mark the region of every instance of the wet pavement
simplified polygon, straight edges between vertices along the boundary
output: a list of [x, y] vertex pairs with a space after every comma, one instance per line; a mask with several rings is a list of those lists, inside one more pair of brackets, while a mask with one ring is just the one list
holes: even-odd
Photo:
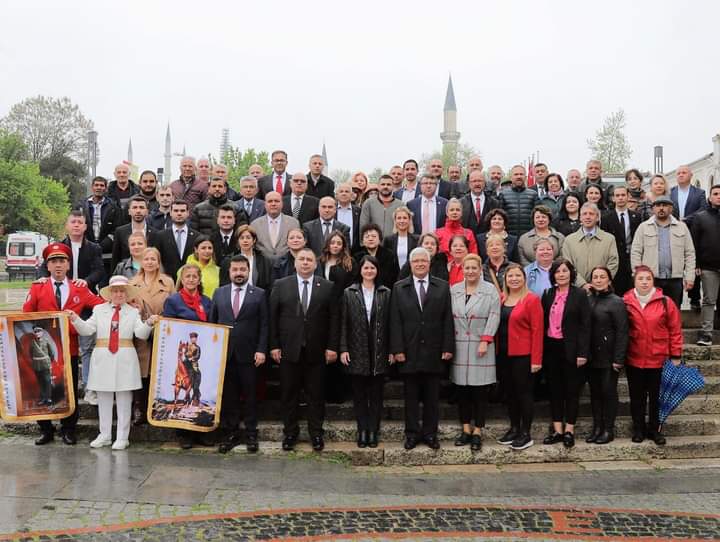
[[4, 437], [0, 443], [0, 539], [28, 539], [87, 540], [292, 540], [375, 539], [451, 540], [465, 538], [603, 540], [720, 539], [720, 467], [716, 461], [636, 463], [593, 465], [514, 465], [508, 468], [491, 465], [409, 468], [352, 468], [328, 456], [294, 454], [284, 458], [253, 457], [242, 454], [221, 455], [197, 448], [189, 452], [134, 446], [126, 451], [92, 450], [85, 445], [67, 447], [58, 441], [43, 448], [34, 446], [30, 437]]

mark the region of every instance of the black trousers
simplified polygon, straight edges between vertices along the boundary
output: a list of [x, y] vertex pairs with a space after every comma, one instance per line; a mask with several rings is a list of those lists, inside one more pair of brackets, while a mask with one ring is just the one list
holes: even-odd
[[632, 272], [629, 254], [619, 254], [619, 266], [615, 276], [614, 276], [612, 281], [614, 292], [621, 297], [629, 290], [633, 288]]
[[490, 391], [492, 384], [491, 385], [467, 386], [456, 386], [458, 394], [458, 404], [459, 416], [461, 424], [469, 424], [474, 421], [475, 426], [480, 428], [485, 426], [485, 415]]
[[[643, 369], [630, 366], [626, 366], [626, 371], [629, 389], [631, 414], [635, 431], [642, 431], [651, 434], [659, 430], [659, 398], [662, 369]], [[647, 425], [645, 423], [646, 409], [648, 418]]]
[[661, 279], [655, 278], [654, 283], [655, 286], [662, 289], [663, 293], [668, 297], [674, 301], [678, 309], [681, 307], [683, 298], [684, 288], [683, 279], [678, 278], [676, 279]]
[[[226, 433], [233, 433], [238, 431], [241, 414], [241, 395], [244, 400], [244, 423], [247, 434], [257, 434], [257, 414], [256, 381], [257, 369], [253, 363], [234, 364], [234, 366], [226, 367], [222, 397], [221, 426]], [[227, 363], [234, 363], [229, 359]]]
[[548, 371], [550, 394], [551, 413], [553, 422], [565, 422], [572, 425], [576, 424], [579, 404], [579, 395], [580, 387], [583, 381], [581, 371], [577, 366], [577, 360], [567, 360], [563, 340], [554, 339], [545, 337], [543, 360], [544, 365]]
[[591, 406], [594, 425], [601, 430], [614, 431], [614, 427], [618, 408], [618, 396], [617, 387], [619, 372], [610, 367], [606, 368], [588, 368], [586, 372], [590, 387], [591, 399]]
[[325, 359], [308, 359], [306, 348], [302, 348], [298, 361], [294, 363], [284, 359], [280, 362], [281, 401], [285, 436], [297, 437], [299, 433], [299, 399], [300, 391], [304, 390], [306, 399], [308, 404], [307, 411], [308, 431], [311, 437], [322, 436], [325, 413], [324, 391]]
[[533, 375], [531, 371], [530, 356], [503, 356], [498, 356], [497, 371], [505, 393], [505, 400], [508, 407], [509, 415], [512, 427], [524, 433], [530, 434], [533, 417]]
[[358, 431], [362, 431], [379, 432], [381, 417], [383, 398], [384, 374], [364, 376], [362, 375], [352, 375], [351, 380], [353, 395], [353, 404], [356, 417]]
[[[74, 392], [74, 411], [71, 415], [60, 420], [61, 428], [61, 432], [74, 432], [79, 418], [79, 411], [77, 401], [79, 362], [79, 356], [72, 356], [70, 360], [72, 371], [72, 384]], [[41, 420], [37, 422], [43, 434], [50, 434], [54, 433], [54, 428], [51, 420]]]
[[[405, 433], [407, 437], [416, 438], [428, 438], [437, 436], [439, 420], [439, 392], [441, 375], [434, 373], [417, 373], [405, 375], [404, 388], [405, 414]], [[422, 421], [421, 426], [420, 405], [421, 400], [423, 404]]]

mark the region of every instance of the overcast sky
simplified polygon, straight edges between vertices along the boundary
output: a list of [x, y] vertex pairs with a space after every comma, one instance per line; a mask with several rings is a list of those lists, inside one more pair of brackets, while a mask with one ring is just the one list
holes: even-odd
[[439, 149], [447, 76], [452, 72], [462, 141], [479, 149], [487, 166], [496, 162], [505, 168], [537, 151], [554, 172], [582, 166], [589, 157], [586, 141], [602, 124], [605, 117], [622, 106], [627, 113], [627, 135], [634, 151], [631, 165], [651, 170], [653, 145], [664, 145], [666, 170], [712, 151], [711, 137], [720, 130], [718, 31], [720, 2], [632, 1], [498, 1], [466, 2], [440, 1], [286, 2], [142, 1], [120, 2], [40, 2], [27, 0], [3, 3], [3, 29], [0, 35], [0, 117], [15, 103], [31, 95], [69, 96], [96, 125], [102, 157], [98, 173], [111, 175], [114, 164], [126, 158], [128, 139], [132, 138], [135, 161], [141, 169], [162, 167], [166, 124], [170, 121], [174, 152], [217, 155], [222, 128], [229, 128], [233, 146], [288, 150], [291, 171], [306, 170], [308, 157], [327, 144], [329, 167], [370, 171]]

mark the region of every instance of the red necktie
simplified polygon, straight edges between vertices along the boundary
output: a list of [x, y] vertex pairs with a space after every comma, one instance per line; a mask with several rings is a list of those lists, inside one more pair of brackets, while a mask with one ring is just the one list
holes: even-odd
[[482, 209], [481, 208], [481, 201], [479, 197], [476, 197], [476, 204], [475, 208], [476, 212], [476, 219], [478, 224], [482, 223], [481, 222]]
[[118, 351], [119, 343], [119, 322], [120, 306], [116, 304], [114, 311], [111, 321], [109, 341], [108, 348], [111, 353], [115, 353]]
[[277, 178], [275, 190], [280, 194], [282, 195], [283, 191], [282, 180], [282, 176], [278, 174], [276, 178]]

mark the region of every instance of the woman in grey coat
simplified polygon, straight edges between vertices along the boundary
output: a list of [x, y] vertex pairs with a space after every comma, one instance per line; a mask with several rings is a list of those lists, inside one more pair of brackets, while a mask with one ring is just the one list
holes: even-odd
[[384, 377], [392, 358], [389, 353], [389, 338], [390, 290], [378, 282], [379, 262], [374, 256], [366, 255], [359, 262], [360, 280], [346, 289], [343, 294], [342, 303], [340, 347], [340, 360], [351, 377], [354, 408], [358, 427], [357, 444], [359, 448], [377, 447], [383, 396]]
[[[456, 439], [455, 446], [462, 446], [470, 444], [473, 451], [481, 450], [481, 429], [485, 424], [485, 414], [490, 388], [496, 381], [494, 339], [500, 320], [500, 300], [498, 291], [492, 284], [483, 280], [481, 258], [474, 254], [468, 254], [463, 261], [464, 281], [452, 286], [451, 293], [456, 345], [451, 372], [451, 381], [458, 386], [458, 405], [462, 431]], [[474, 428], [470, 423], [474, 420]]]

